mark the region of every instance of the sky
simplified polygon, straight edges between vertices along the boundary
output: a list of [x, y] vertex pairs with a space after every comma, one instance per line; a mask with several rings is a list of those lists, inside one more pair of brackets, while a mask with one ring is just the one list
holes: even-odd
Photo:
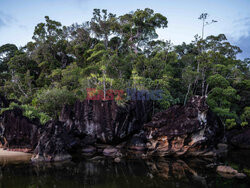
[[24, 45], [31, 40], [35, 26], [39, 23], [44, 21], [44, 16], [48, 16], [52, 19], [60, 22], [64, 25], [68, 26], [74, 23], [82, 23], [91, 19], [94, 8], [106, 9], [118, 16], [138, 9], [151, 8], [156, 12], [162, 14], [167, 17], [169, 23], [167, 28], [158, 30], [159, 39], [169, 40], [176, 45], [183, 42], [190, 43], [196, 34], [201, 35], [202, 23], [198, 18], [201, 13], [209, 13], [208, 21], [215, 20], [218, 22], [205, 27], [205, 36], [211, 35], [226, 34], [226, 36], [231, 43], [240, 47], [244, 52], [238, 56], [242, 59], [250, 57], [250, 0], [209, 0], [205, 1], [201, 0], [0, 0], [0, 45], [11, 43], [15, 44], [19, 47]]

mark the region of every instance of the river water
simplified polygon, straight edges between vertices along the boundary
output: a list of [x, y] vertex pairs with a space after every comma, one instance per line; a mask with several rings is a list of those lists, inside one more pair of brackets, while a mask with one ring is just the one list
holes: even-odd
[[[250, 180], [249, 176], [244, 179], [230, 179], [224, 178], [217, 174], [214, 167], [212, 168], [213, 161], [194, 158], [187, 159], [167, 158], [159, 158], [143, 160], [137, 159], [131, 159], [121, 160], [118, 164], [111, 159], [98, 157], [91, 159], [84, 159], [79, 157], [67, 162], [47, 163], [40, 163], [32, 164], [27, 159], [19, 160], [9, 160], [0, 156], [0, 188], [41, 188], [46, 187], [51, 188], [64, 188], [62, 187], [75, 188], [79, 187], [88, 188], [154, 188], [158, 187], [167, 188], [184, 188], [188, 187], [192, 188], [209, 187], [229, 187], [236, 188], [250, 187]], [[218, 161], [233, 167], [241, 172], [250, 173], [250, 151], [235, 151], [229, 153], [227, 157]]]

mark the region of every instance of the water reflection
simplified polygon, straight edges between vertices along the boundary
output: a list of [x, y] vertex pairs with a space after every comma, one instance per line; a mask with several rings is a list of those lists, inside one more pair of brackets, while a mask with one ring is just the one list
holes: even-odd
[[115, 163], [113, 160], [109, 159], [96, 158], [95, 160], [77, 160], [61, 163], [47, 163], [33, 164], [29, 163], [15, 164], [10, 164], [3, 166], [1, 166], [0, 175], [1, 180], [0, 187], [20, 188], [23, 187], [61, 187], [112, 188], [118, 187], [121, 188], [134, 187], [138, 188], [151, 187], [217, 187], [219, 186], [232, 187], [238, 186], [247, 187], [248, 180], [241, 181], [236, 179], [232, 180], [226, 180], [218, 176], [212, 168], [205, 167], [211, 162], [197, 159], [187, 160], [159, 158], [152, 160], [123, 160], [119, 163]]

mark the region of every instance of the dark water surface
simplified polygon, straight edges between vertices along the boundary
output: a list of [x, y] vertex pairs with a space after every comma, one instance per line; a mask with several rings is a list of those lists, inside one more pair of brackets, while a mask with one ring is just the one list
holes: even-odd
[[[192, 188], [209, 187], [231, 187], [233, 188], [250, 187], [250, 179], [248, 176], [245, 180], [235, 179], [226, 179], [217, 174], [214, 168], [208, 167], [212, 162], [208, 160], [194, 159], [176, 159], [160, 158], [152, 160], [127, 159], [117, 163], [110, 159], [104, 159], [98, 158], [94, 160], [76, 159], [70, 162], [54, 163], [48, 163], [32, 164], [28, 162], [1, 162], [0, 175], [0, 188], [26, 188], [55, 187], [60, 188], [64, 187], [75, 188], [79, 187], [92, 188], [145, 188], [149, 187], [153, 188], [158, 187], [170, 188], [175, 187], [180, 188], [184, 188], [188, 187]], [[240, 171], [250, 172], [250, 151], [236, 151], [229, 154], [225, 161], [221, 160], [224, 164], [230, 165]]]

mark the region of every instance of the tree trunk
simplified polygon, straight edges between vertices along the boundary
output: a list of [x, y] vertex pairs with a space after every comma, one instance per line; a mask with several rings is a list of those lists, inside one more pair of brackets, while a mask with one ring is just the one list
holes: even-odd
[[205, 74], [203, 69], [202, 74], [202, 96], [206, 95], [205, 94]]
[[103, 88], [104, 96], [104, 100], [106, 100], [106, 80], [105, 79], [106, 75], [106, 71], [103, 71]]
[[186, 105], [187, 97], [188, 97], [191, 85], [191, 82], [188, 86], [188, 90], [185, 97], [184, 104], [185, 105]]
[[205, 96], [207, 96], [209, 84], [206, 85]]

